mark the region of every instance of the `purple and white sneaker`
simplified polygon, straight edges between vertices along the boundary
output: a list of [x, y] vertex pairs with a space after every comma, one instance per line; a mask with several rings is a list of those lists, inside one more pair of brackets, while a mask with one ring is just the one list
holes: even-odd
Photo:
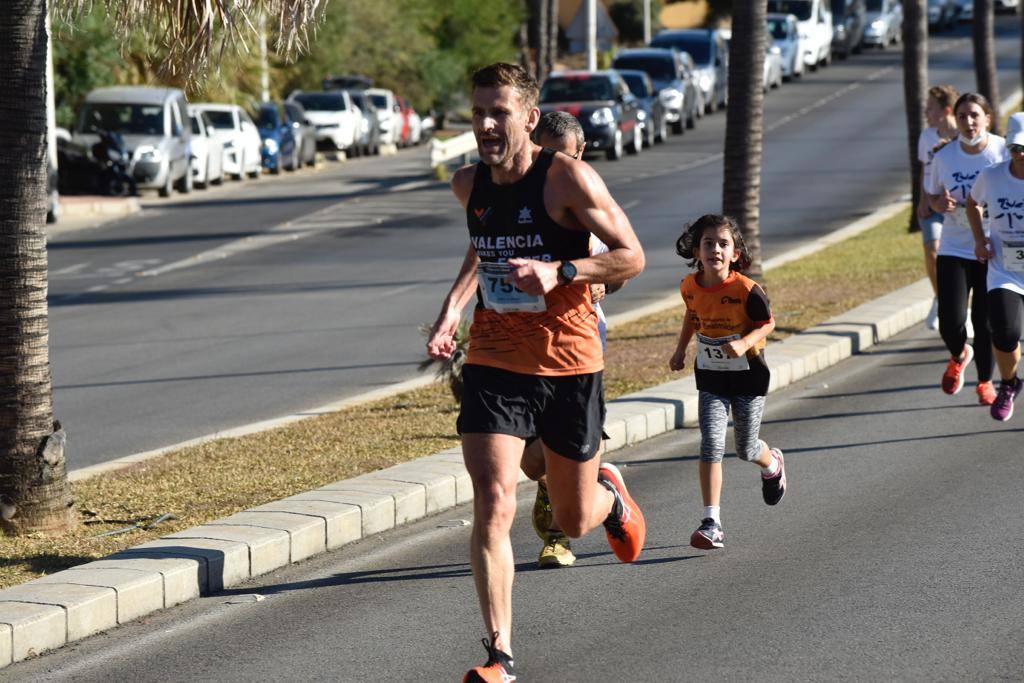
[[701, 549], [708, 550], [718, 549], [724, 547], [724, 533], [720, 524], [712, 518], [704, 518], [699, 528], [692, 533], [690, 541], [691, 546]]
[[779, 503], [785, 495], [787, 486], [787, 480], [783, 453], [778, 448], [772, 448], [771, 452], [778, 462], [779, 466], [778, 470], [775, 475], [768, 476], [762, 473], [762, 491], [764, 502], [768, 505], [775, 505]]
[[1024, 387], [1024, 382], [1017, 376], [1012, 380], [1002, 380], [1000, 384], [996, 398], [990, 409], [992, 418], [999, 421], [1007, 421], [1013, 416], [1014, 401], [1021, 392]]

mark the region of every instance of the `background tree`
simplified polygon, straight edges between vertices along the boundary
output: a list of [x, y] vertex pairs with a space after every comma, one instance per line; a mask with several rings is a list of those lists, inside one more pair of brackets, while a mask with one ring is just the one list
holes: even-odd
[[991, 130], [999, 134], [1001, 126], [1001, 115], [999, 109], [999, 97], [994, 45], [994, 7], [993, 0], [974, 0], [974, 17], [972, 30], [974, 61], [977, 90], [989, 100], [993, 109]]
[[529, 33], [530, 46], [533, 52], [533, 75], [540, 83], [546, 78], [550, 62], [548, 52], [550, 41], [550, 35], [548, 23], [549, 19], [549, 0], [530, 0]]
[[547, 74], [554, 70], [559, 54], [559, 0], [547, 0], [548, 14], [548, 43], [546, 53], [548, 61], [547, 64]]
[[[927, 0], [903, 0], [904, 21], [902, 30], [903, 46], [903, 68], [905, 109], [912, 196], [912, 206], [917, 207], [922, 191], [922, 181], [920, 165], [917, 154], [917, 146], [923, 124], [928, 85], [928, 41]], [[909, 229], [913, 231], [920, 229], [915, 210], [911, 211]]]
[[728, 84], [728, 100], [724, 156], [723, 212], [737, 220], [752, 261], [749, 274], [757, 280], [763, 276], [759, 228], [760, 180], [762, 157], [763, 123], [763, 73], [766, 45], [766, 26], [767, 0], [750, 0], [733, 6], [732, 35], [729, 51]]

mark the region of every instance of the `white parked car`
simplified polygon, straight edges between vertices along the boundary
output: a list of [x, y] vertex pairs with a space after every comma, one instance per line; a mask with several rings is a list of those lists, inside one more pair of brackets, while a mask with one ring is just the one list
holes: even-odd
[[195, 110], [205, 113], [214, 127], [215, 137], [219, 139], [224, 148], [223, 163], [224, 173], [230, 175], [237, 180], [241, 180], [244, 174], [254, 179], [260, 176], [262, 165], [261, 147], [262, 141], [257, 128], [248, 113], [238, 105], [206, 103], [192, 105]]
[[191, 146], [193, 183], [200, 188], [204, 188], [211, 184], [221, 184], [224, 177], [223, 159], [224, 155], [223, 141], [216, 136], [215, 129], [205, 112], [198, 111], [190, 106], [189, 115], [192, 132]]
[[782, 85], [783, 79], [783, 63], [781, 50], [772, 42], [770, 35], [766, 41], [766, 51], [763, 70], [763, 89], [765, 93], [772, 88], [778, 88]]
[[343, 89], [319, 92], [309, 92], [297, 91], [291, 94], [288, 100], [298, 102], [305, 109], [307, 119], [316, 127], [318, 147], [343, 151], [350, 151], [359, 139], [362, 123], [362, 114], [353, 103], [348, 92]]
[[385, 144], [397, 144], [401, 135], [402, 119], [400, 112], [395, 113], [395, 97], [392, 91], [380, 88], [370, 88], [365, 91], [371, 98], [376, 108], [380, 126], [380, 143]]
[[783, 77], [787, 79], [798, 78], [803, 74], [804, 68], [803, 51], [796, 17], [792, 15], [774, 14], [768, 14], [767, 19], [768, 29], [772, 40], [772, 44], [779, 49], [782, 65]]
[[899, 43], [901, 36], [903, 21], [902, 4], [897, 0], [867, 0], [866, 5], [867, 11], [865, 19], [864, 44], [877, 46], [884, 49], [887, 45]]
[[798, 22], [799, 36], [802, 42], [804, 63], [812, 71], [831, 62], [831, 48], [833, 36], [832, 14], [826, 0], [768, 0], [768, 12], [794, 15]]

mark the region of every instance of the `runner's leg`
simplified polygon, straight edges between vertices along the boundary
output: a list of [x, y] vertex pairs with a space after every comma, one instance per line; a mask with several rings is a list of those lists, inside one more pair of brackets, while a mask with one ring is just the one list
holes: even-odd
[[701, 455], [699, 467], [699, 474], [702, 498], [704, 507], [719, 507], [722, 484], [722, 467], [728, 422], [729, 403], [727, 399], [707, 392], [699, 391], [698, 416], [701, 434]]
[[599, 484], [597, 476], [600, 463], [600, 454], [583, 462], [559, 455], [545, 445], [544, 449], [547, 480], [555, 521], [568, 536], [577, 539], [604, 522], [611, 511], [615, 496], [607, 489]]
[[979, 383], [991, 381], [993, 375], [994, 365], [991, 331], [989, 320], [987, 288], [987, 264], [974, 261], [966, 262], [969, 285], [973, 292], [971, 307], [971, 317], [974, 329], [974, 341], [973, 345], [975, 354], [974, 360]]
[[464, 460], [472, 480], [474, 492], [473, 514], [473, 529], [471, 537], [470, 554], [474, 579], [487, 634], [495, 634], [493, 646], [511, 655], [512, 589], [514, 574], [514, 560], [510, 538], [510, 532], [516, 509], [516, 489], [523, 445], [522, 438], [501, 434], [466, 433], [462, 435]]
[[964, 349], [967, 338], [965, 325], [968, 299], [968, 281], [966, 271], [966, 260], [950, 256], [938, 255], [936, 263], [937, 284], [939, 303], [939, 328], [940, 334], [952, 357], [959, 358]]
[[1024, 317], [1024, 296], [1008, 289], [998, 288], [988, 292], [990, 322], [992, 329], [992, 341], [1001, 379], [1010, 380], [1015, 379], [1021, 356], [1020, 339]]

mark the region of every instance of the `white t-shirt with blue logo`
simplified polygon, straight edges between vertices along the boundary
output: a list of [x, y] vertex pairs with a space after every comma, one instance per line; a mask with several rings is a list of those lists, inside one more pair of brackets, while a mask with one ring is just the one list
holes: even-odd
[[[953, 212], [944, 216], [943, 230], [938, 250], [939, 255], [957, 257], [970, 260], [975, 260], [973, 235], [966, 219], [966, 200], [976, 179], [983, 169], [1008, 159], [1004, 138], [989, 133], [986, 148], [977, 154], [968, 154], [955, 139], [936, 153], [932, 159], [931, 172], [925, 190], [932, 195], [942, 195], [946, 189], [959, 204]], [[985, 225], [986, 235], [989, 228]]]
[[978, 204], [987, 206], [993, 254], [988, 266], [988, 290], [1003, 288], [1024, 295], [1024, 179], [1015, 178], [1010, 171], [1010, 162], [1003, 162], [983, 170], [975, 181], [970, 194]]

